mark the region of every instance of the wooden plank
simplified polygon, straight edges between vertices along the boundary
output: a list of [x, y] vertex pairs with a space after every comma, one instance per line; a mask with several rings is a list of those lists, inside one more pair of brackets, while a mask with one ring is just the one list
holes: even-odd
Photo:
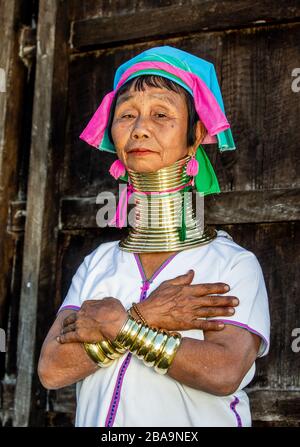
[[0, 250], [1, 264], [0, 287], [0, 327], [6, 330], [7, 349], [6, 354], [0, 356], [0, 374], [1, 378], [0, 395], [0, 426], [12, 425], [14, 402], [14, 393], [16, 374], [16, 362], [18, 319], [22, 267], [24, 218], [19, 215], [18, 220], [21, 225], [10, 227], [9, 223], [12, 210], [11, 203], [17, 198], [26, 197], [29, 144], [29, 137], [27, 129], [32, 109], [32, 71], [29, 65], [24, 65], [25, 59], [20, 59], [19, 48], [20, 29], [31, 21], [34, 6], [32, 2], [9, 0], [0, 0], [0, 68], [5, 72], [5, 91], [0, 90]]
[[217, 227], [228, 232], [233, 238], [236, 243], [253, 252], [257, 257], [261, 265], [265, 280], [269, 299], [271, 324], [271, 343], [269, 355], [257, 360], [257, 370], [255, 378], [250, 387], [291, 391], [296, 390], [300, 391], [300, 353], [294, 352], [291, 345], [296, 337], [291, 334], [295, 328], [299, 328], [300, 314], [300, 307], [298, 303], [298, 265], [296, 260], [300, 258], [300, 225], [299, 221], [293, 222], [229, 225], [222, 225]]
[[[299, 93], [292, 91], [293, 71], [300, 58], [300, 23], [257, 29], [247, 29], [226, 33], [222, 40], [221, 61], [219, 75], [222, 80], [222, 87], [223, 97], [229, 120], [232, 124], [233, 132], [237, 147], [235, 154], [224, 153], [224, 165], [221, 156], [220, 161], [219, 178], [226, 189], [237, 190], [290, 188], [300, 188], [300, 179], [298, 169], [299, 155], [300, 128], [298, 124], [300, 113]], [[217, 157], [213, 156], [212, 161]]]
[[20, 148], [21, 138], [19, 130], [22, 126], [24, 94], [26, 83], [26, 69], [18, 57], [18, 35], [16, 31], [16, 24], [22, 21], [22, 11], [23, 1], [9, 0], [0, 0], [0, 62], [1, 76], [5, 76], [4, 91], [0, 91], [0, 254], [1, 264], [0, 287], [0, 327], [6, 328], [7, 323], [10, 287], [14, 248], [14, 240], [7, 231], [7, 224], [10, 201], [16, 198], [18, 191], [18, 166], [22, 157]]
[[38, 21], [35, 88], [30, 159], [26, 225], [25, 226], [24, 254], [18, 340], [18, 372], [15, 396], [15, 413], [14, 426], [43, 425], [45, 392], [37, 379], [37, 363], [42, 342], [46, 334], [47, 323], [53, 314], [53, 297], [55, 293], [55, 281], [57, 246], [57, 240], [59, 167], [63, 165], [64, 130], [66, 117], [66, 90], [68, 70], [67, 61], [67, 30], [66, 9], [64, 3], [59, 0], [40, 0]]
[[283, 391], [277, 390], [249, 390], [248, 394], [252, 410], [253, 427], [264, 426], [264, 427], [271, 426], [277, 427], [282, 426], [290, 426], [299, 427], [300, 413], [300, 390]]
[[253, 223], [268, 222], [278, 222], [299, 220], [300, 214], [300, 207], [299, 200], [300, 188], [293, 189], [283, 189], [227, 192], [216, 195], [209, 196], [205, 199], [206, 207], [206, 212], [205, 217], [208, 223], [215, 224]]
[[300, 6], [297, 0], [288, 0], [283, 3], [266, 0], [249, 2], [248, 0], [204, 1], [200, 0], [166, 7], [155, 7], [124, 14], [113, 14], [109, 16], [101, 16], [80, 20], [73, 23], [71, 38], [71, 46], [77, 50], [81, 50], [99, 46], [143, 40], [195, 32], [240, 27], [258, 24], [300, 20]]

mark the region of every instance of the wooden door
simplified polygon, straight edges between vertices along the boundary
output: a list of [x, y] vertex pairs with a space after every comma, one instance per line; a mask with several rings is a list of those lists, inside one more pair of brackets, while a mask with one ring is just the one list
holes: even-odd
[[79, 139], [79, 135], [106, 92], [111, 90], [114, 71], [119, 64], [147, 48], [167, 44], [189, 51], [215, 64], [229, 121], [232, 125], [237, 151], [219, 154], [215, 145], [208, 146], [207, 152], [217, 172], [222, 193], [206, 199], [206, 221], [229, 232], [236, 242], [254, 252], [262, 265], [269, 294], [272, 326], [270, 354], [257, 362], [256, 377], [247, 390], [250, 398], [254, 425], [299, 425], [300, 410], [299, 353], [292, 350], [293, 330], [299, 326], [300, 314], [296, 292], [296, 260], [299, 255], [299, 205], [299, 180], [297, 173], [300, 129], [298, 124], [300, 113], [299, 93], [292, 90], [293, 72], [300, 60], [300, 9], [297, 0], [282, 2], [241, 0], [237, 1], [160, 1], [148, 0], [108, 2], [104, 1], [83, 2], [79, 1], [39, 0], [36, 63], [27, 200], [18, 332], [18, 350], [14, 410], [14, 425], [69, 425], [73, 423], [75, 404], [74, 386], [55, 391], [45, 391], [37, 379], [36, 368], [41, 344], [69, 287], [72, 276], [85, 255], [103, 242], [118, 239], [123, 235], [120, 231], [97, 228], [95, 216], [97, 212], [96, 196], [103, 189], [116, 191], [116, 183], [107, 173], [114, 156], [92, 149]]

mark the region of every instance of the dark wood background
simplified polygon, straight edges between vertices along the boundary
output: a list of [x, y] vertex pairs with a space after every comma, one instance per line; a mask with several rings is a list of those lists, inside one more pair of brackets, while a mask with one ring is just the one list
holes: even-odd
[[106, 171], [115, 157], [93, 149], [80, 140], [78, 136], [105, 94], [111, 89], [114, 71], [119, 64], [147, 48], [167, 44], [189, 51], [215, 64], [222, 91], [226, 110], [237, 146], [237, 151], [219, 154], [215, 145], [208, 146], [207, 152], [217, 172], [222, 193], [206, 199], [207, 222], [228, 231], [237, 243], [255, 252], [262, 266], [269, 294], [271, 317], [271, 347], [269, 355], [257, 361], [257, 374], [248, 389], [255, 426], [300, 426], [300, 354], [292, 351], [292, 330], [300, 326], [300, 309], [297, 288], [297, 262], [299, 258], [299, 181], [298, 170], [300, 138], [300, 94], [292, 91], [292, 70], [300, 66], [300, 2], [295, 0], [277, 1], [231, 0], [221, 1], [179, 0], [91, 1], [69, 0], [0, 0], [0, 66], [7, 72], [7, 92], [0, 94], [0, 251], [1, 266], [0, 287], [0, 326], [7, 332], [7, 353], [0, 353], [0, 426], [65, 426], [73, 424], [75, 407], [74, 386], [55, 391], [45, 391], [37, 378], [36, 368], [41, 345], [70, 284], [73, 274], [86, 255], [102, 242], [119, 239], [122, 233], [112, 229], [99, 229], [96, 224], [96, 195], [103, 189], [116, 190], [116, 184]]

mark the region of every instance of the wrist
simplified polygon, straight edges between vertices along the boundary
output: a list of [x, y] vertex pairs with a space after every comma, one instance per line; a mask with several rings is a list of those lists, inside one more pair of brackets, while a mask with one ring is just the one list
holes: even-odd
[[142, 301], [137, 303], [138, 308], [141, 313], [146, 321], [148, 325], [148, 326], [152, 326], [157, 327], [156, 322], [155, 316], [154, 314], [149, 307], [149, 305], [146, 301]]
[[128, 318], [128, 313], [124, 310], [120, 316], [115, 322], [110, 324], [110, 325], [105, 332], [105, 337], [111, 341], [113, 341], [122, 328]]

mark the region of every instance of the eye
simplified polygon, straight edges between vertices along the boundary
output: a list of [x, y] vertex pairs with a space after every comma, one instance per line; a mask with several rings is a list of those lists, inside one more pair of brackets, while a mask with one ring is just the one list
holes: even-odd
[[134, 118], [134, 115], [130, 114], [125, 114], [127, 115], [123, 115], [121, 116], [122, 120], [124, 117], [126, 119], [127, 118], [131, 119], [129, 118]]
[[156, 113], [155, 116], [159, 117], [157, 118], [163, 118], [167, 116], [163, 113]]

